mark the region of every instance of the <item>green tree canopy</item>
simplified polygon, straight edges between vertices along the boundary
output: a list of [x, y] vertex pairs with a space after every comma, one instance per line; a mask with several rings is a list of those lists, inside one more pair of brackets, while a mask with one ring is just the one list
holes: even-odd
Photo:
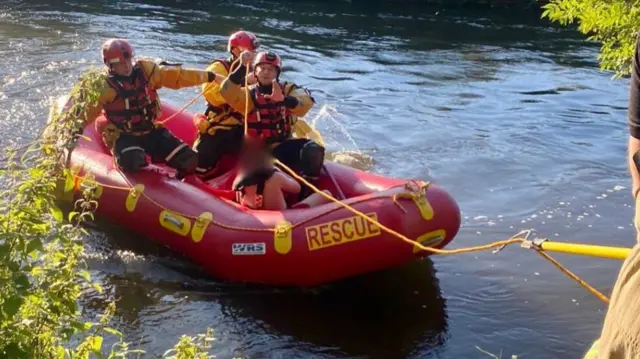
[[547, 17], [553, 22], [559, 23], [564, 26], [577, 23], [579, 31], [588, 36], [589, 40], [601, 42], [601, 50], [598, 59], [602, 70], [614, 71], [616, 78], [629, 75], [631, 71], [637, 33], [640, 28], [640, 0], [551, 0], [546, 4], [542, 6], [545, 10], [542, 15], [543, 18]]

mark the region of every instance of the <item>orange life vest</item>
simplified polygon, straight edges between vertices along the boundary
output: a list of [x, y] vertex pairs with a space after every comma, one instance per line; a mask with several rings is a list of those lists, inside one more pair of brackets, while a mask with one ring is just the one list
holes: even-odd
[[107, 79], [108, 84], [116, 91], [117, 95], [114, 101], [103, 106], [104, 111], [107, 119], [122, 131], [127, 132], [136, 132], [147, 131], [153, 129], [153, 121], [158, 115], [159, 105], [157, 91], [149, 86], [149, 79], [140, 65], [135, 64], [132, 74], [128, 80], [122, 80], [115, 76], [110, 75]]
[[[260, 140], [267, 144], [284, 140], [288, 138], [292, 135], [292, 129], [290, 112], [286, 107], [283, 102], [278, 102], [265, 98], [265, 94], [259, 92], [259, 85], [256, 84], [250, 87], [250, 95], [255, 109], [247, 116], [247, 135], [251, 138]], [[279, 84], [284, 94], [285, 85]]]

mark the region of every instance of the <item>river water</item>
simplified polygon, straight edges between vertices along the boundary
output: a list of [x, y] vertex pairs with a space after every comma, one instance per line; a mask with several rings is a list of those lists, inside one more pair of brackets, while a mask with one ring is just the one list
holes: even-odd
[[[444, 187], [457, 199], [463, 213], [462, 229], [450, 248], [481, 244], [509, 237], [522, 229], [534, 228], [537, 235], [555, 240], [626, 246], [634, 244], [633, 213], [625, 160], [627, 80], [611, 81], [610, 74], [599, 72], [596, 60], [598, 48], [574, 31], [549, 25], [535, 8], [428, 6], [411, 2], [307, 1], [245, 1], [241, 2], [155, 1], [153, 5], [119, 1], [65, 2], [54, 6], [42, 1], [0, 2], [0, 143], [4, 146], [30, 139], [43, 126], [51, 99], [69, 89], [75, 77], [90, 66], [100, 64], [98, 46], [109, 36], [129, 37], [139, 54], [201, 68], [224, 53], [226, 36], [241, 26], [258, 34], [264, 47], [278, 51], [284, 58], [284, 79], [309, 87], [318, 103], [309, 117], [324, 134], [332, 155], [346, 151], [355, 155], [340, 155], [354, 165], [389, 176], [428, 179]], [[284, 290], [227, 284], [198, 274], [188, 263], [113, 225], [97, 224], [87, 242], [88, 260], [93, 276], [106, 287], [103, 295], [90, 294], [82, 303], [88, 317], [103, 309], [106, 298], [119, 299], [114, 325], [125, 332], [127, 339], [157, 358], [183, 334], [195, 334], [213, 326], [216, 338], [212, 352], [219, 358], [309, 358], [489, 358], [478, 349], [526, 358], [578, 358], [598, 335], [606, 306], [533, 252], [512, 246], [495, 255], [489, 252], [437, 257], [313, 290]], [[608, 295], [621, 263], [617, 261], [555, 255], [558, 260]], [[161, 90], [162, 99], [181, 106], [199, 92], [193, 88], [177, 91]], [[189, 110], [202, 111], [205, 105], [200, 101]]]

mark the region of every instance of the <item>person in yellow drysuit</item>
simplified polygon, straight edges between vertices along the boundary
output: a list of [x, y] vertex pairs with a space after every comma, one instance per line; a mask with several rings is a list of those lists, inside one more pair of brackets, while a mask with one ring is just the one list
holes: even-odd
[[[319, 144], [307, 138], [293, 138], [294, 130], [298, 117], [304, 117], [316, 102], [308, 90], [291, 83], [278, 81], [281, 71], [282, 63], [280, 57], [272, 52], [261, 52], [256, 55], [253, 64], [253, 73], [259, 82], [248, 87], [250, 99], [247, 110], [247, 137], [254, 141], [258, 141], [264, 146], [272, 151], [273, 156], [308, 180], [313, 181], [319, 176], [324, 162], [325, 148]], [[244, 116], [247, 97], [246, 91], [242, 86], [243, 76], [254, 57], [252, 52], [246, 51], [241, 54], [241, 65], [226, 79], [222, 82], [220, 93], [231, 107]], [[299, 199], [306, 197], [309, 189], [304, 186]]]
[[[198, 165], [195, 173], [204, 179], [215, 172], [216, 166], [223, 155], [238, 155], [241, 149], [243, 137], [243, 116], [228, 105], [225, 99], [221, 96], [219, 83], [201, 85], [207, 105], [205, 113], [194, 116], [194, 124], [200, 132], [193, 146], [198, 153]], [[207, 69], [224, 78], [228, 76], [233, 63], [243, 51], [255, 52], [260, 45], [256, 36], [249, 31], [237, 31], [230, 35], [227, 44], [227, 50], [230, 54], [229, 58], [223, 58], [214, 60]], [[255, 78], [251, 74], [247, 80], [249, 84], [255, 83]], [[244, 85], [244, 75], [240, 82]]]
[[[163, 162], [177, 170], [177, 178], [181, 178], [194, 172], [197, 164], [197, 155], [189, 146], [172, 134], [169, 130], [154, 122], [161, 113], [161, 106], [157, 90], [164, 87], [172, 89], [194, 86], [216, 81], [219, 83], [225, 78], [212, 72], [193, 69], [187, 69], [180, 66], [163, 63], [157, 64], [151, 61], [140, 59], [134, 62], [134, 49], [125, 39], [114, 38], [105, 42], [102, 47], [102, 59], [107, 68], [104, 78], [104, 83], [100, 85], [100, 93], [97, 103], [88, 106], [80, 115], [87, 124], [94, 121], [97, 130], [102, 136], [104, 142], [114, 155], [117, 164], [124, 172], [135, 172], [147, 165], [146, 153], [155, 161]], [[104, 110], [104, 118], [99, 116]]]

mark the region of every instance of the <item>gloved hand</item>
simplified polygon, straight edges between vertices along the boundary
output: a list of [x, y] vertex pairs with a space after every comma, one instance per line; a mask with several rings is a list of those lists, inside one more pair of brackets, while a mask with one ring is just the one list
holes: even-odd
[[257, 83], [257, 79], [254, 73], [249, 73], [249, 75], [247, 77], [247, 81], [248, 85], [252, 85]]
[[224, 80], [224, 77], [221, 76], [216, 74], [216, 73], [209, 71], [207, 75], [208, 75], [207, 83], [211, 83], [213, 82], [220, 83]]
[[194, 115], [193, 120], [194, 125], [198, 130], [200, 134], [205, 134], [209, 128], [210, 124], [207, 117], [202, 114], [198, 114]]

